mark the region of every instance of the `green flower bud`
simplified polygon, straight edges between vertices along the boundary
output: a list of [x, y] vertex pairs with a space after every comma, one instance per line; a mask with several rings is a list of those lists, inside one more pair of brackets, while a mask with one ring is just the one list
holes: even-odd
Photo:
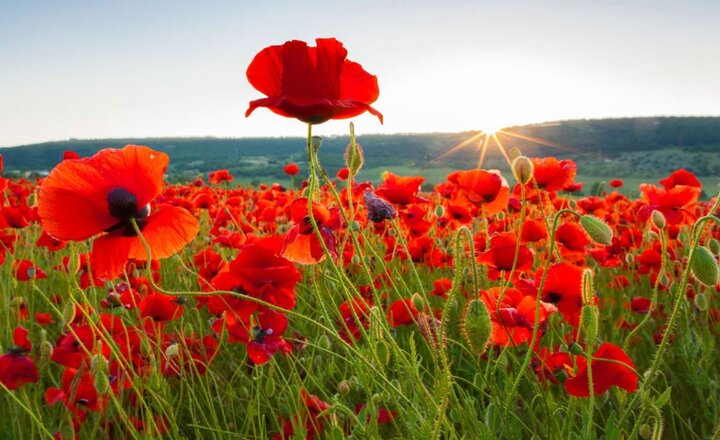
[[596, 217], [588, 215], [585, 215], [580, 218], [580, 224], [590, 238], [595, 242], [599, 244], [608, 245], [612, 244], [613, 232], [609, 225], [602, 220]]
[[707, 286], [714, 286], [719, 282], [720, 272], [717, 259], [707, 248], [700, 246], [695, 251], [695, 257], [691, 269], [693, 274], [698, 281]]
[[465, 341], [473, 352], [477, 354], [482, 354], [485, 350], [492, 332], [492, 325], [490, 315], [484, 302], [478, 299], [472, 299], [469, 303], [465, 311], [464, 317], [461, 322], [461, 333]]

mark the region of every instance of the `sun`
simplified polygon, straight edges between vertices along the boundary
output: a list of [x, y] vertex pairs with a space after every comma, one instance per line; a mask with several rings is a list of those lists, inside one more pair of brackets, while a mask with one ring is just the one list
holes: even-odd
[[480, 131], [489, 136], [492, 136], [501, 131], [503, 127], [498, 124], [489, 123], [485, 123], [480, 129]]

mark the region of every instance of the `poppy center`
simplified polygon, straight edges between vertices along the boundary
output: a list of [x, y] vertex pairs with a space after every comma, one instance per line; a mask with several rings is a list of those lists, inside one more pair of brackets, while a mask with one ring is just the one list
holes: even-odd
[[106, 199], [108, 203], [109, 211], [111, 216], [119, 220], [124, 221], [130, 220], [132, 218], [139, 218], [146, 217], [149, 213], [149, 207], [145, 205], [142, 209], [138, 209], [136, 196], [130, 192], [122, 188], [116, 188], [108, 193]]
[[547, 293], [543, 299], [544, 301], [552, 303], [556, 303], [560, 301], [562, 299], [563, 295], [559, 293], [550, 291], [552, 292]]

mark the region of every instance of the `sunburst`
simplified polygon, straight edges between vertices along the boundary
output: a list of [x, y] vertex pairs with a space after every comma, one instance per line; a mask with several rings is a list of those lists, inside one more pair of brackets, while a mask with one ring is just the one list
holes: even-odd
[[[433, 162], [442, 160], [466, 148], [474, 148], [478, 153], [478, 158], [477, 167], [481, 169], [488, 150], [494, 146], [499, 151], [507, 162], [511, 164], [512, 159], [501, 138], [506, 141], [515, 139], [553, 148], [569, 152], [577, 152], [575, 148], [567, 146], [538, 137], [515, 132], [512, 128], [503, 128], [499, 126], [487, 126], [474, 135], [451, 148], [434, 159]], [[552, 126], [557, 124], [546, 124], [542, 125], [534, 125], [538, 127]]]

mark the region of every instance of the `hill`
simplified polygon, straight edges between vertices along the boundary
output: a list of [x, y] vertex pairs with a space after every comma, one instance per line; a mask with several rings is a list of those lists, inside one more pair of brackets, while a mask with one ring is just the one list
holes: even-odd
[[[505, 128], [497, 137], [506, 148], [517, 147], [526, 154], [536, 156], [550, 155], [577, 160], [582, 175], [598, 177], [651, 178], [664, 175], [681, 166], [701, 176], [720, 176], [720, 117], [648, 117], [590, 120], [571, 120]], [[83, 156], [91, 155], [101, 148], [138, 144], [145, 145], [168, 153], [172, 159], [168, 171], [172, 179], [186, 179], [220, 168], [227, 168], [243, 182], [284, 179], [282, 169], [285, 163], [296, 162], [302, 167], [305, 162], [305, 139], [289, 137], [269, 138], [225, 138], [200, 137], [184, 138], [73, 139], [0, 149], [5, 161], [5, 174], [36, 172], [41, 174], [48, 171], [60, 161], [65, 150], [72, 150]], [[366, 154], [366, 169], [363, 177], [376, 179], [383, 169], [426, 175], [430, 184], [441, 180], [449, 169], [466, 169], [477, 165], [477, 140], [455, 154], [439, 159], [441, 154], [474, 136], [479, 132], [402, 134], [383, 135], [377, 134], [362, 135], [358, 140]], [[322, 164], [333, 173], [342, 166], [344, 149], [349, 141], [348, 136], [332, 136], [324, 139], [321, 154]], [[494, 147], [494, 140], [483, 167], [489, 168], [506, 168], [506, 164]]]

